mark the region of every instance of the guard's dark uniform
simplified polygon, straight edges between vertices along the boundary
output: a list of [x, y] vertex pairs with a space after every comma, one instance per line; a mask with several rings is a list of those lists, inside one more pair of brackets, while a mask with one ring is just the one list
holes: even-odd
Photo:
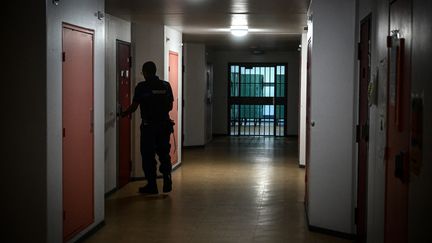
[[151, 184], [156, 183], [156, 170], [157, 162], [155, 158], [155, 154], [158, 155], [160, 163], [159, 171], [163, 174], [170, 174], [172, 169], [170, 154], [170, 135], [173, 131], [173, 125], [169, 116], [169, 112], [172, 108], [173, 100], [173, 95], [171, 87], [169, 83], [161, 80], [156, 76], [154, 78], [141, 82], [136, 86], [133, 101], [140, 104], [140, 108], [142, 121], [141, 128], [141, 146], [142, 164], [145, 175], [150, 185]]

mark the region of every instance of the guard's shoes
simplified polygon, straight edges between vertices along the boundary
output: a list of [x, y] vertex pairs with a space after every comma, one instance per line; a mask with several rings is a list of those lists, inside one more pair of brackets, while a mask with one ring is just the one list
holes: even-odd
[[139, 193], [144, 194], [152, 195], [157, 194], [158, 194], [158, 189], [156, 185], [155, 186], [147, 185], [143, 187], [140, 187], [139, 189]]
[[163, 192], [166, 193], [171, 192], [172, 190], [172, 185], [171, 174], [164, 174], [163, 177]]

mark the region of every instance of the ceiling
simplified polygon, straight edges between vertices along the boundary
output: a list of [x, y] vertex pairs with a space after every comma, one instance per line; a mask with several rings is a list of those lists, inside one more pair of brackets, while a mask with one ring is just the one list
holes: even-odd
[[[106, 0], [106, 13], [135, 22], [147, 22], [162, 23], [182, 31], [184, 35], [184, 42], [191, 42], [204, 43], [211, 48], [218, 49], [252, 49], [268, 51], [275, 50], [296, 50], [300, 42], [300, 37], [307, 20], [307, 11], [310, 0]], [[247, 24], [249, 28], [249, 34], [244, 37], [233, 37], [229, 31], [231, 25]]]

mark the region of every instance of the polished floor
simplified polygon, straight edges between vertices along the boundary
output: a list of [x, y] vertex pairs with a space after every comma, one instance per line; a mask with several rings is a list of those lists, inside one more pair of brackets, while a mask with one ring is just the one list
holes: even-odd
[[206, 243], [215, 242], [311, 242], [315, 243], [322, 242], [334, 243], [351, 241], [308, 231], [304, 214], [304, 170], [297, 166], [297, 141], [283, 138], [243, 137], [218, 137], [210, 144], [204, 148], [185, 149], [182, 166], [173, 173], [173, 193], [154, 196], [144, 196], [137, 193], [138, 188], [145, 182], [135, 182], [129, 184], [106, 199], [106, 225], [85, 242], [202, 242]]

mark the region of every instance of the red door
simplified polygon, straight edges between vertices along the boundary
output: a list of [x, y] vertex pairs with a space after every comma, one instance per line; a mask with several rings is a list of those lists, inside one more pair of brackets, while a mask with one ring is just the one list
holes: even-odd
[[[121, 41], [117, 41], [117, 69], [118, 91], [118, 102], [121, 107], [128, 107], [131, 101], [131, 71], [131, 66], [130, 43], [123, 42]], [[118, 186], [122, 187], [127, 184], [130, 180], [131, 166], [131, 116], [126, 117], [119, 119], [119, 131], [118, 146], [119, 156], [118, 154], [119, 161]]]
[[64, 24], [63, 27], [63, 56], [62, 73], [63, 77], [62, 96], [63, 151], [63, 237], [65, 241], [69, 240], [75, 235], [88, 226], [94, 221], [93, 178], [93, 65], [93, 31], [88, 30]]
[[178, 53], [170, 51], [169, 54], [169, 81], [172, 88], [174, 99], [173, 108], [171, 112], [170, 113], [170, 118], [175, 121], [174, 132], [174, 136], [171, 136], [171, 142], [170, 140], [171, 148], [170, 154], [172, 163], [173, 164], [177, 163], [178, 159], [177, 147], [178, 137], [178, 120], [179, 122], [178, 115]]
[[311, 71], [311, 54], [312, 48], [311, 44], [311, 40], [310, 38], [308, 42], [307, 65], [307, 72], [306, 103], [306, 154], [305, 158], [306, 162], [305, 179], [305, 205], [307, 209], [308, 207], [309, 185], [309, 179], [310, 153], [310, 142], [311, 138], [310, 134], [311, 122]]
[[411, 0], [395, 0], [390, 5], [390, 27], [391, 35], [388, 40], [389, 54], [388, 96], [387, 109], [387, 144], [385, 193], [385, 242], [390, 243], [408, 242], [408, 202], [409, 150], [410, 113], [411, 57], [410, 39], [411, 33]]
[[356, 222], [357, 226], [357, 242], [366, 242], [366, 209], [367, 203], [366, 199], [367, 193], [367, 165], [369, 126], [369, 116], [368, 93], [368, 87], [370, 79], [370, 17], [366, 17], [361, 23], [360, 32], [360, 43], [359, 58], [360, 62], [359, 107], [359, 124], [357, 128], [358, 158], [358, 177], [357, 206], [356, 216], [357, 220]]

